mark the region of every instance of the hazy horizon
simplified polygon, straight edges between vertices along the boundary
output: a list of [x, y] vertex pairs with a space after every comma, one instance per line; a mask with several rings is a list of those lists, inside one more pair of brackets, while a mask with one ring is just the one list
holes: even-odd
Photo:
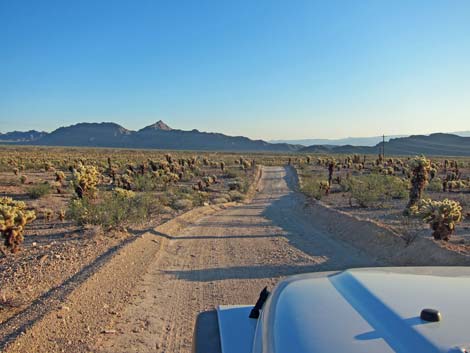
[[202, 2], [116, 1], [111, 2], [86, 0], [78, 2], [4, 2], [0, 4], [0, 39], [3, 47], [0, 62], [0, 132], [31, 129], [51, 131], [58, 127], [83, 122], [112, 121], [134, 131], [161, 119], [175, 129], [195, 129], [266, 140], [331, 139], [385, 135], [421, 134], [470, 130], [470, 81], [463, 79], [469, 76], [470, 36], [470, 2], [460, 0], [451, 2], [434, 0], [380, 2], [371, 0], [357, 2], [341, 1], [321, 2], [306, 0], [290, 2], [276, 1]]
[[[332, 142], [353, 139], [359, 140], [364, 139], [370, 139], [377, 138], [381, 139], [383, 135], [363, 136], [347, 136], [328, 138], [314, 136], [303, 138], [288, 138], [274, 139], [258, 138], [271, 143], [303, 143], [300, 141], [317, 140], [323, 140]], [[470, 130], [468, 131], [460, 130], [462, 131], [436, 131], [429, 133], [411, 134], [407, 134], [385, 135], [385, 139], [387, 142], [390, 138], [405, 137], [413, 135], [429, 135], [435, 133], [447, 133], [470, 137]], [[135, 129], [131, 129], [121, 124], [111, 121], [90, 121], [86, 122], [78, 122], [73, 124], [73, 125], [81, 123], [115, 123], [131, 131], [137, 131], [145, 127], [153, 124], [158, 121], [155, 121], [144, 126], [141, 126]], [[28, 130], [34, 130], [36, 129], [14, 129], [12, 130], [4, 131], [0, 130], [0, 133], [6, 133], [16, 131], [20, 131], [24, 132]], [[205, 131], [194, 127], [180, 129], [190, 131], [191, 130], [196, 129], [200, 131], [220, 133], [220, 131]], [[57, 126], [56, 129], [48, 130], [36, 130], [39, 131], [49, 133], [63, 126]], [[162, 121], [165, 123], [172, 129], [177, 129], [166, 121]], [[233, 135], [226, 133], [229, 136], [245, 136], [243, 135]]]

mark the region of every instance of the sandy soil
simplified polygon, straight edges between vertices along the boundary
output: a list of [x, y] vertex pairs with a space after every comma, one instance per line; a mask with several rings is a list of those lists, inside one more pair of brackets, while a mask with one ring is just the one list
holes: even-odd
[[315, 220], [304, 210], [305, 200], [302, 195], [293, 191], [296, 183], [295, 176], [291, 170], [278, 167], [265, 167], [256, 195], [251, 203], [224, 210], [203, 218], [181, 231], [175, 237], [155, 232], [155, 236], [169, 239], [166, 245], [135, 289], [135, 294], [124, 310], [109, 323], [107, 334], [97, 335], [93, 348], [97, 352], [190, 352], [195, 318], [199, 312], [210, 310], [219, 304], [247, 304], [256, 302], [259, 291], [266, 285], [271, 287], [282, 277], [305, 272], [365, 266], [375, 266], [383, 264], [369, 255], [345, 243], [340, 242], [315, 228]]
[[[3, 324], [31, 306], [35, 301], [48, 296], [51, 291], [61, 286], [88, 266], [92, 266], [103, 254], [112, 253], [135, 234], [157, 226], [185, 212], [186, 210], [161, 206], [161, 210], [153, 213], [150, 220], [132, 226], [129, 233], [117, 231], [105, 231], [97, 226], [78, 227], [71, 220], [63, 221], [58, 219], [58, 210], [66, 210], [72, 195], [65, 182], [59, 195], [54, 187], [50, 193], [37, 199], [32, 199], [28, 194], [28, 188], [46, 182], [53, 183], [55, 179], [53, 171], [28, 171], [20, 173], [28, 178], [26, 184], [21, 184], [13, 172], [1, 171], [0, 176], [0, 197], [7, 196], [27, 203], [28, 208], [35, 210], [37, 219], [26, 227], [24, 242], [19, 253], [11, 254], [5, 249], [8, 257], [0, 253], [0, 336], [5, 333]], [[234, 179], [222, 173], [218, 167], [201, 166], [202, 172], [208, 175], [216, 175], [219, 181], [206, 189], [211, 203], [220, 200], [227, 202], [229, 185]], [[181, 182], [173, 186], [175, 192], [183, 188], [191, 188], [200, 178], [196, 177], [189, 181]], [[47, 209], [53, 211], [53, 217], [46, 219], [43, 211]], [[250, 169], [245, 175], [249, 182], [255, 177]], [[150, 191], [157, 197], [161, 196], [162, 191]], [[227, 167], [228, 171], [236, 172], [238, 167]], [[110, 188], [106, 185], [100, 185], [102, 191]], [[0, 350], [3, 344], [0, 338]], [[66, 176], [71, 174], [66, 170]]]

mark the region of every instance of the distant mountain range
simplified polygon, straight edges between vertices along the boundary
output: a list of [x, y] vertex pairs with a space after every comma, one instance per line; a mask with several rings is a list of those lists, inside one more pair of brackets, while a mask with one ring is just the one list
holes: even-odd
[[[470, 156], [470, 137], [465, 137], [452, 134], [439, 133], [428, 135], [414, 135], [407, 137], [397, 138], [391, 139], [385, 143], [385, 153], [389, 155], [416, 155], [420, 154], [438, 156]], [[380, 154], [383, 146], [382, 142], [374, 146], [355, 146], [349, 145], [339, 146], [317, 145], [302, 148], [298, 152], [309, 153], [332, 153], [355, 154]]]
[[[287, 140], [269, 140], [269, 142], [274, 143], [284, 143], [300, 145], [308, 146], [317, 145], [324, 145], [341, 146], [345, 145], [360, 146], [375, 146], [383, 141], [383, 136], [373, 136], [371, 137], [351, 137], [336, 139], [309, 139]], [[470, 131], [462, 131], [458, 132], [453, 132], [450, 134], [466, 137], [470, 137]], [[387, 142], [391, 139], [406, 137], [408, 137], [411, 135], [393, 135], [389, 136], [385, 136], [385, 141]]]
[[[219, 133], [202, 132], [197, 130], [185, 130], [173, 129], [162, 121], [158, 122], [136, 131], [129, 130], [115, 123], [110, 122], [98, 123], [81, 123], [56, 129], [50, 133], [36, 131], [0, 133], [0, 143], [7, 144], [57, 146], [117, 147], [122, 148], [136, 148], [178, 150], [261, 152], [290, 152], [313, 153], [376, 154], [380, 153], [382, 146], [381, 137], [359, 138], [352, 138], [333, 140], [325, 140], [329, 143], [318, 143], [306, 147], [299, 143], [304, 140], [295, 140], [291, 143], [282, 142], [272, 143], [261, 140], [254, 140], [241, 136], [229, 136]], [[421, 135], [390, 137], [385, 144], [385, 153], [392, 155], [412, 155], [423, 154], [427, 155], [470, 156], [470, 132], [465, 131], [454, 134], [438, 133], [427, 135]], [[319, 142], [326, 141], [312, 139], [305, 142]], [[363, 145], [353, 145], [353, 143], [363, 143]], [[369, 145], [374, 141], [376, 145]]]
[[56, 129], [50, 133], [31, 131], [22, 134], [17, 132], [0, 135], [0, 141], [4, 143], [30, 145], [63, 146], [121, 147], [126, 148], [136, 148], [184, 150], [242, 151], [285, 152], [296, 151], [305, 146], [299, 146], [282, 143], [276, 144], [269, 143], [262, 140], [253, 140], [240, 136], [229, 136], [218, 133], [201, 132], [197, 130], [186, 131], [171, 128], [162, 121], [158, 122], [137, 131], [131, 131], [115, 123], [108, 122], [100, 123], [81, 123]]
[[39, 139], [47, 135], [47, 132], [41, 132], [34, 130], [24, 132], [18, 131], [9, 132], [4, 134], [0, 133], [0, 141], [6, 141], [19, 142], [23, 141], [25, 142], [34, 141]]

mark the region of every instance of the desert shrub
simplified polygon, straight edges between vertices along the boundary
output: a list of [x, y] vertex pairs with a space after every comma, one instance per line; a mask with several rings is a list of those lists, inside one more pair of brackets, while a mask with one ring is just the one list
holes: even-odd
[[232, 201], [238, 202], [244, 200], [244, 195], [238, 191], [234, 190], [230, 191], [229, 190], [229, 194]]
[[387, 199], [387, 196], [393, 199], [404, 199], [408, 195], [409, 185], [409, 181], [398, 177], [390, 176], [385, 176], [385, 199]]
[[245, 174], [246, 173], [239, 169], [230, 168], [230, 169], [226, 171], [226, 176], [229, 178], [234, 178], [232, 179], [239, 178], [243, 178], [243, 177]]
[[121, 198], [128, 199], [134, 198], [136, 196], [135, 192], [134, 192], [130, 190], [119, 188], [115, 188], [113, 191], [114, 195]]
[[342, 182], [342, 189], [350, 192], [351, 198], [355, 200], [362, 207], [368, 207], [388, 201], [392, 199], [400, 199], [406, 197], [408, 188], [408, 182], [398, 177], [388, 175], [374, 174], [368, 174], [370, 175], [352, 176]]
[[222, 197], [219, 197], [212, 199], [212, 203], [215, 204], [220, 204], [229, 202], [227, 198]]
[[308, 177], [303, 180], [301, 188], [301, 192], [305, 194], [318, 200], [322, 200], [321, 199], [326, 193], [329, 187], [328, 182], [327, 180], [323, 180], [318, 178], [310, 177]]
[[50, 193], [51, 192], [51, 188], [50, 184], [46, 182], [29, 187], [27, 191], [28, 196], [33, 199], [38, 199]]
[[201, 206], [209, 200], [209, 193], [205, 192], [194, 192], [192, 195], [191, 199], [193, 203], [193, 206]]
[[89, 197], [77, 198], [70, 201], [67, 214], [69, 218], [79, 225], [91, 224], [92, 225], [99, 225], [105, 228], [116, 228], [144, 222], [149, 216], [159, 206], [151, 195], [145, 194], [136, 195], [131, 191], [116, 188], [113, 192], [102, 195], [99, 200]]
[[171, 192], [167, 191], [167, 192], [160, 195], [158, 195], [158, 203], [162, 205], [163, 206], [170, 206], [171, 202], [171, 200], [172, 196], [173, 196]]
[[172, 208], [176, 210], [187, 210], [193, 207], [193, 203], [192, 200], [188, 199], [177, 199], [179, 200], [175, 200], [172, 204]]
[[434, 178], [434, 179], [430, 181], [426, 188], [427, 191], [437, 192], [441, 192], [443, 189], [442, 180], [439, 178]]
[[25, 184], [27, 180], [27, 177], [25, 175], [21, 175], [20, 178], [20, 180], [21, 184]]
[[384, 186], [381, 178], [378, 175], [372, 174], [367, 176], [351, 177], [344, 181], [350, 193], [352, 199], [355, 199], [359, 206], [363, 207], [367, 207], [371, 206], [375, 203], [379, 202], [384, 194]]
[[10, 252], [17, 252], [24, 239], [23, 234], [25, 226], [36, 218], [35, 211], [26, 210], [26, 204], [20, 201], [16, 201], [8, 197], [0, 197], [0, 231], [1, 235], [4, 239], [4, 245], [12, 251]]
[[457, 201], [446, 199], [442, 201], [437, 201], [429, 199], [424, 199], [418, 204], [409, 209], [411, 214], [421, 218], [428, 223], [433, 231], [432, 235], [437, 240], [448, 240], [455, 230], [455, 225], [462, 221], [462, 207]]
[[229, 183], [228, 184], [229, 190], [241, 190], [242, 186], [240, 182], [236, 181], [234, 181]]

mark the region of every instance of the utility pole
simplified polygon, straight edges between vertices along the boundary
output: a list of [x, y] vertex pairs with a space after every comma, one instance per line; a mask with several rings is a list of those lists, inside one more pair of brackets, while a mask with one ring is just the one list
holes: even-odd
[[382, 151], [383, 161], [385, 161], [385, 136], [383, 133], [383, 138]]

